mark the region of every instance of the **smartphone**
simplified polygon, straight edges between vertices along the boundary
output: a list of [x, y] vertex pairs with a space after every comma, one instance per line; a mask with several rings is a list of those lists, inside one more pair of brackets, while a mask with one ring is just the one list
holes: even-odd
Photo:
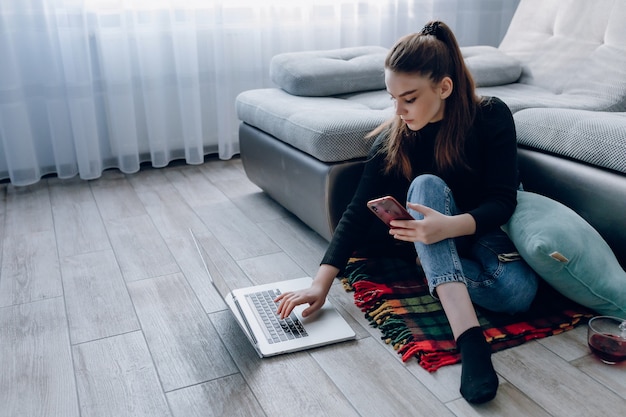
[[403, 206], [392, 196], [383, 197], [368, 201], [367, 204], [368, 208], [388, 226], [391, 227], [390, 224], [391, 220], [413, 220], [413, 218]]

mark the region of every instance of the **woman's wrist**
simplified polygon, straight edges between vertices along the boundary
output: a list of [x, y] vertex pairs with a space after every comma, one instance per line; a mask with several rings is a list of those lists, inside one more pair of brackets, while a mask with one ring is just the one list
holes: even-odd
[[326, 264], [322, 264], [319, 269], [313, 281], [312, 286], [316, 286], [325, 291], [327, 293], [332, 285], [333, 281], [339, 273], [339, 269], [331, 265]]
[[474, 218], [470, 213], [465, 213], [449, 217], [451, 220], [450, 234], [449, 238], [453, 238], [461, 236], [473, 235], [476, 231], [476, 223]]

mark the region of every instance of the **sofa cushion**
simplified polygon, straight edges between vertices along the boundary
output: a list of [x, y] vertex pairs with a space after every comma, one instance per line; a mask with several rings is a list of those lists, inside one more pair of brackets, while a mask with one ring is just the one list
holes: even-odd
[[517, 132], [518, 143], [532, 148], [566, 157], [626, 174], [626, 113], [598, 112], [563, 109], [525, 109], [514, 114]]
[[265, 132], [321, 161], [330, 163], [362, 158], [366, 156], [373, 142], [373, 138], [365, 139], [366, 135], [394, 113], [388, 95], [385, 90], [349, 94], [339, 97], [308, 97], [294, 96], [280, 89], [256, 89], [240, 93], [236, 99], [236, 110], [240, 120]]
[[293, 95], [318, 97], [381, 89], [385, 88], [383, 67], [387, 49], [379, 46], [366, 46], [362, 47], [352, 47], [330, 50], [295, 52], [278, 54], [271, 59], [270, 66], [270, 78], [278, 86]]
[[598, 232], [576, 213], [561, 203], [535, 193], [519, 191], [517, 208], [508, 223], [503, 226], [503, 230], [507, 233], [517, 248], [520, 254], [539, 275], [554, 288], [567, 297], [602, 314], [613, 315], [626, 318], [626, 272], [622, 269], [610, 248]]
[[481, 87], [493, 86], [507, 84], [516, 82], [519, 78], [522, 71], [522, 67], [520, 61], [491, 46], [469, 46], [461, 48], [462, 53], [465, 63], [472, 75], [476, 86]]
[[[273, 57], [270, 63], [270, 78], [276, 85], [293, 95], [317, 97], [338, 95], [385, 88], [384, 75], [384, 61], [388, 49], [377, 46], [366, 46], [364, 47], [351, 47], [332, 50], [326, 50], [282, 53]], [[492, 46], [469, 46], [461, 48], [466, 64], [477, 86], [492, 86], [512, 83], [518, 80], [522, 71], [521, 62]]]
[[615, 100], [608, 96], [601, 97], [569, 93], [557, 94], [547, 89], [532, 85], [517, 82], [505, 85], [482, 87], [477, 87], [477, 94], [485, 96], [494, 96], [499, 98], [505, 102], [513, 113], [528, 108], [562, 108], [601, 111], [626, 111], [626, 96], [623, 101]]

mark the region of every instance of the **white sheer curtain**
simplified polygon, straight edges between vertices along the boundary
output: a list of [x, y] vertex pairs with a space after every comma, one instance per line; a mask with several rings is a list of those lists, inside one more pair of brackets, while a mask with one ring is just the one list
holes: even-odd
[[201, 164], [208, 153], [227, 159], [238, 153], [237, 122], [234, 105], [236, 94], [247, 89], [271, 86], [268, 71], [270, 58], [279, 52], [371, 45], [389, 46], [401, 35], [418, 30], [428, 19], [439, 18], [452, 25], [462, 45], [479, 44], [498, 45], [519, 0], [105, 0], [0, 0], [0, 180], [9, 180], [16, 185], [32, 184], [46, 174], [87, 179], [98, 178], [104, 169], [117, 168], [126, 173], [137, 172], [144, 161], [161, 168], [177, 158], [192, 164]]

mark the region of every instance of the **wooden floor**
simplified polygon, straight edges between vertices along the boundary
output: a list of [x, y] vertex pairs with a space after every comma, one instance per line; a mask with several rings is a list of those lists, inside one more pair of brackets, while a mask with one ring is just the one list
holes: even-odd
[[58, 416], [62, 417], [257, 416], [619, 416], [626, 416], [626, 366], [606, 366], [591, 356], [585, 343], [586, 327], [494, 354], [494, 364], [502, 382], [497, 398], [487, 405], [470, 406], [459, 395], [460, 365], [446, 367], [430, 375], [413, 360], [405, 364], [368, 323], [337, 282], [330, 295], [358, 335], [357, 340], [318, 349], [260, 360], [208, 281], [187, 230], [192, 227], [211, 250], [216, 272], [225, 276], [235, 286], [313, 275], [328, 243], [279, 206], [246, 179], [240, 160], [222, 161], [210, 159], [202, 166], [174, 166], [158, 170], [151, 168], [130, 176], [112, 170], [96, 181], [46, 179], [33, 186], [17, 188], [7, 184], [0, 185], [0, 234], [2, 238], [0, 281], [0, 417]]

